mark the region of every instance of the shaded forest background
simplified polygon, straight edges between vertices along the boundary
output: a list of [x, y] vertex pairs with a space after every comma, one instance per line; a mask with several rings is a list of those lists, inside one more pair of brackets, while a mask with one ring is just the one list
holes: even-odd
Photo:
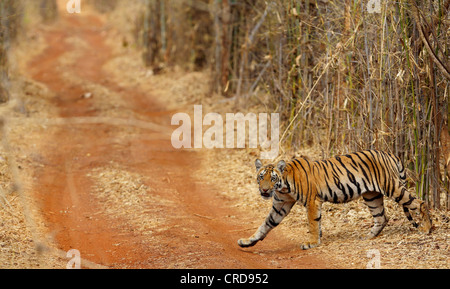
[[[436, 208], [450, 208], [449, 177], [450, 172], [449, 99], [450, 66], [449, 61], [450, 37], [449, 0], [402, 0], [398, 1], [374, 0], [281, 0], [267, 1], [245, 0], [180, 0], [174, 1], [152, 0], [81, 0], [82, 4], [89, 3], [105, 14], [119, 13], [126, 15], [128, 31], [132, 38], [119, 40], [125, 46], [131, 46], [142, 51], [142, 61], [156, 74], [175, 65], [187, 70], [208, 70], [211, 76], [210, 91], [234, 101], [236, 110], [245, 111], [250, 105], [259, 104], [267, 111], [280, 113], [282, 127], [280, 142], [284, 152], [307, 146], [320, 147], [324, 158], [341, 153], [371, 148], [393, 152], [405, 161], [409, 169], [410, 182], [415, 185], [417, 194]], [[50, 22], [58, 17], [55, 0], [0, 0], [0, 102], [7, 102], [10, 98], [9, 92], [8, 51], [28, 23], [27, 11], [40, 11], [43, 22]]]

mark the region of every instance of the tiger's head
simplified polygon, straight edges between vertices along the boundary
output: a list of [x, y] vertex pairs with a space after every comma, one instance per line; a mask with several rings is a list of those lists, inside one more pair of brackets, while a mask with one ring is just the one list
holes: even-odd
[[275, 191], [281, 191], [284, 186], [283, 179], [283, 174], [286, 164], [283, 160], [279, 161], [276, 166], [272, 164], [267, 165], [263, 167], [261, 160], [257, 159], [255, 163], [257, 174], [257, 181], [259, 185], [259, 191], [263, 199], [270, 199], [273, 195]]

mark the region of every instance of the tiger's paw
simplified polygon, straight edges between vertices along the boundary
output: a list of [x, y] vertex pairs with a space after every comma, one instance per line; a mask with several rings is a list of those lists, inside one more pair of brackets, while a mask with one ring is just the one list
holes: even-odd
[[300, 246], [302, 250], [306, 250], [317, 247], [320, 244], [318, 243], [313, 243], [307, 242], [305, 243]]
[[377, 236], [378, 235], [374, 235], [374, 234], [370, 232], [365, 236], [359, 238], [363, 241], [375, 239]]
[[421, 233], [426, 234], [430, 234], [432, 230], [432, 226], [431, 222], [425, 222], [427, 223], [422, 222], [418, 227], [418, 229]]
[[431, 217], [430, 217], [428, 209], [426, 204], [424, 203], [423, 202], [420, 208], [421, 220], [421, 221], [418, 227], [419, 231], [420, 231], [425, 234], [430, 234], [433, 228], [432, 221]]
[[258, 241], [259, 240], [253, 240], [245, 238], [241, 239], [238, 240], [238, 245], [243, 248], [254, 246]]

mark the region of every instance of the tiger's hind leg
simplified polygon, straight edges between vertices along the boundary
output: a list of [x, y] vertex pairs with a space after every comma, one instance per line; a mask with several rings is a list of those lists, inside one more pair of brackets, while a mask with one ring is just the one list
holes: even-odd
[[388, 218], [386, 217], [383, 199], [383, 194], [378, 192], [368, 192], [363, 194], [363, 198], [371, 213], [374, 219], [374, 224], [371, 230], [365, 239], [370, 239], [374, 238], [379, 235], [388, 222]]

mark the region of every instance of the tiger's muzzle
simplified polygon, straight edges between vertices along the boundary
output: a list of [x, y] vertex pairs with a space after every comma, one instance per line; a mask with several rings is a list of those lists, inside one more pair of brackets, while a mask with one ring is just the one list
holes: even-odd
[[271, 198], [273, 193], [273, 191], [269, 189], [264, 189], [260, 188], [259, 190], [262, 197], [262, 198], [266, 200]]

